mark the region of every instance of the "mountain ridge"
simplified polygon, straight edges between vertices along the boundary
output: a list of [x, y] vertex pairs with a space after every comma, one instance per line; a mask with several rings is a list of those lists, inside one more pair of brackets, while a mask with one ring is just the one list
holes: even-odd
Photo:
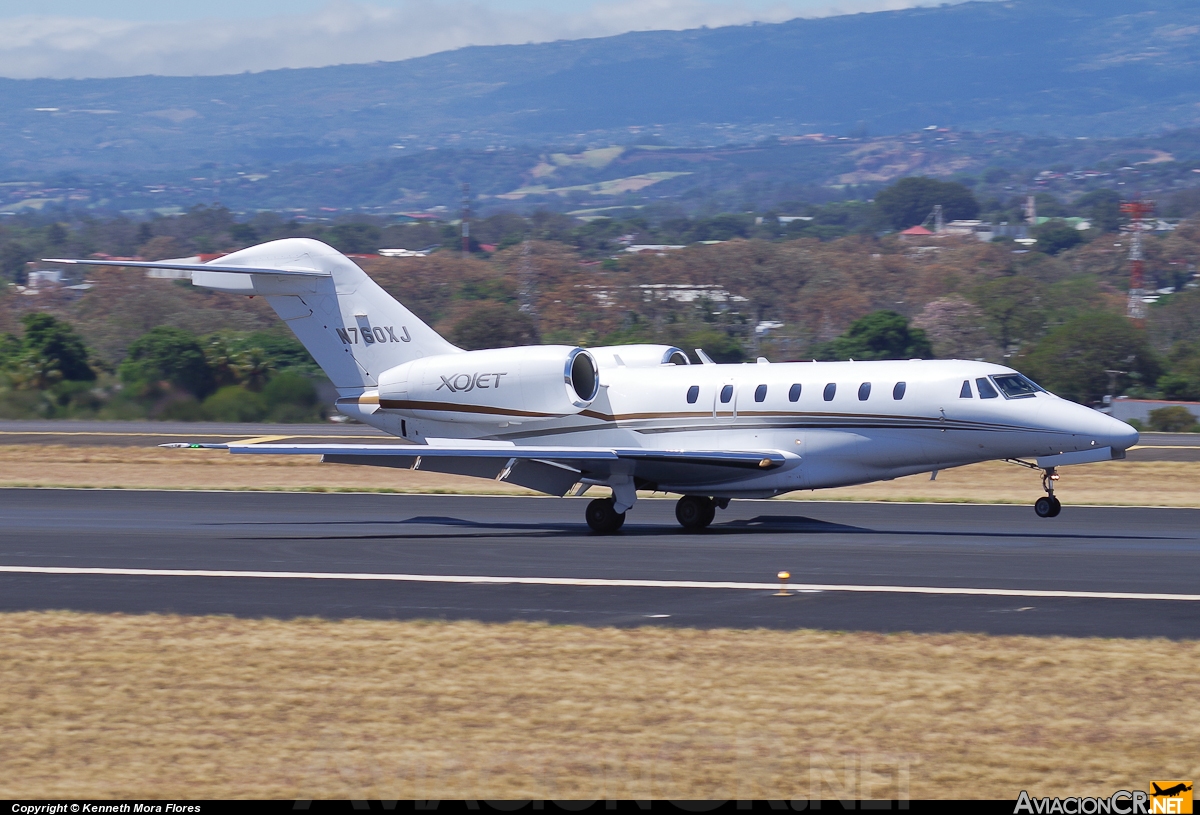
[[1003, 0], [722, 28], [628, 33], [611, 37], [524, 45], [475, 46], [397, 62], [291, 69], [221, 76], [55, 80], [0, 79], [0, 135], [9, 146], [0, 168], [11, 178], [29, 170], [88, 171], [125, 166], [156, 167], [200, 166], [207, 162], [248, 165], [358, 161], [437, 146], [502, 147], [529, 144], [627, 143], [650, 133], [678, 144], [711, 144], [799, 133], [897, 133], [933, 124], [965, 129], [1094, 136], [1158, 132], [1200, 123], [1200, 6], [1180, 0]]

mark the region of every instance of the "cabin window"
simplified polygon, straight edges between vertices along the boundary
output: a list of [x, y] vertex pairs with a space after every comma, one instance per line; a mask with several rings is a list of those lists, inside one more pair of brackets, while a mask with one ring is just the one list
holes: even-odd
[[898, 401], [903, 399], [906, 391], [906, 382], [897, 382], [893, 389], [893, 399]]
[[802, 385], [798, 383], [796, 384], [792, 384], [789, 390], [788, 396], [789, 402], [797, 402], [800, 397], [802, 390]]
[[825, 386], [823, 393], [823, 397], [824, 401], [831, 401], [834, 399], [836, 392], [836, 383], [830, 383]]
[[965, 380], [962, 384], [960, 392], [960, 398], [973, 398], [973, 394], [969, 380]]
[[755, 402], [761, 403], [761, 402], [765, 401], [768, 389], [766, 384], [760, 384], [755, 391], [754, 398]]
[[999, 394], [986, 377], [982, 377], [975, 380], [979, 395], [981, 399], [990, 399], [997, 398]]
[[699, 394], [699, 386], [693, 385], [688, 389], [686, 398], [689, 404], [694, 404], [697, 402]]
[[861, 401], [868, 401], [871, 391], [871, 383], [867, 382], [863, 382], [858, 389], [858, 399]]
[[733, 385], [726, 385], [721, 389], [720, 398], [721, 403], [729, 403], [733, 397]]

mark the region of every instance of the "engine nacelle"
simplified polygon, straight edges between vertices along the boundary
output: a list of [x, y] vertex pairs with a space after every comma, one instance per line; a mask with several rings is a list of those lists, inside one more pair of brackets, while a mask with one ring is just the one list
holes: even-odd
[[577, 413], [589, 406], [599, 392], [598, 370], [594, 357], [585, 349], [565, 346], [528, 346], [485, 350], [424, 357], [382, 372], [377, 379], [380, 409], [418, 418], [439, 421], [499, 424], [528, 422], [562, 417]]
[[[666, 364], [687, 365], [691, 363], [684, 351], [673, 346], [646, 344], [623, 345], [599, 347], [589, 349], [601, 368], [615, 368], [622, 366], [633, 368], [657, 367]], [[619, 356], [620, 362], [616, 361]]]

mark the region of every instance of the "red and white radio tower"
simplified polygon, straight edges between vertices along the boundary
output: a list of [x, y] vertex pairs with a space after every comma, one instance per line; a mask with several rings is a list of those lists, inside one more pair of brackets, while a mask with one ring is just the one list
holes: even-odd
[[1142, 250], [1142, 233], [1147, 227], [1144, 218], [1154, 212], [1154, 202], [1147, 200], [1136, 200], [1121, 203], [1121, 211], [1129, 215], [1131, 219], [1130, 282], [1127, 309], [1127, 317], [1140, 325], [1146, 317], [1144, 279], [1144, 256]]

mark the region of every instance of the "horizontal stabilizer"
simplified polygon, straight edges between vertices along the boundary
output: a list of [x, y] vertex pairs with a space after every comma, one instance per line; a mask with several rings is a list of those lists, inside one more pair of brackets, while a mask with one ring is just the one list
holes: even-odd
[[318, 271], [309, 269], [230, 266], [215, 264], [192, 264], [167, 262], [123, 261], [80, 259], [43, 259], [43, 262], [73, 265], [85, 265], [179, 270], [197, 272], [222, 272], [251, 274], [289, 275], [311, 277], [329, 277], [330, 273], [326, 271]]

